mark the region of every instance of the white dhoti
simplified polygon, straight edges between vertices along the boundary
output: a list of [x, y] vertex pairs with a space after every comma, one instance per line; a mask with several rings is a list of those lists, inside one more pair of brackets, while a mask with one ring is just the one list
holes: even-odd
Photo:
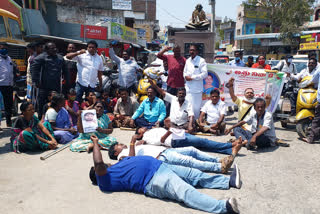
[[199, 118], [200, 114], [200, 110], [202, 106], [202, 93], [193, 93], [187, 92], [186, 96], [186, 100], [188, 100], [192, 105], [194, 113], [195, 120]]

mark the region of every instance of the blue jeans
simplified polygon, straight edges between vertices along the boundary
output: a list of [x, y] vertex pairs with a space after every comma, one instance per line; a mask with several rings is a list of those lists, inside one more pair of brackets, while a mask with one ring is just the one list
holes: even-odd
[[181, 148], [173, 148], [167, 149], [163, 152], [161, 154], [159, 158], [158, 157], [159, 160], [169, 164], [178, 165], [198, 169], [202, 171], [219, 172], [221, 172], [221, 163], [219, 163], [219, 158], [214, 157], [209, 155], [206, 153], [200, 151], [193, 147], [185, 147]]
[[173, 140], [172, 141], [172, 147], [174, 148], [181, 147], [185, 147], [192, 146], [196, 148], [202, 150], [200, 149], [206, 150], [210, 152], [213, 152], [225, 154], [232, 154], [232, 143], [223, 143], [217, 142], [203, 138], [197, 137], [193, 135], [186, 133], [185, 135], [185, 139]]
[[[139, 118], [135, 119], [135, 123], [136, 127], [146, 127], [148, 129], [152, 129], [153, 125], [154, 127], [156, 122], [151, 122], [147, 121], [144, 117], [137, 117]], [[163, 127], [164, 123], [163, 121], [159, 123], [160, 127]]]
[[165, 198], [175, 200], [183, 203], [192, 208], [208, 212], [215, 213], [225, 213], [227, 212], [225, 200], [217, 200], [196, 190], [193, 186], [198, 186], [206, 188], [219, 189], [229, 189], [229, 178], [221, 175], [211, 175], [204, 173], [199, 170], [181, 166], [171, 165], [163, 163], [154, 175], [145, 188], [145, 194], [152, 197], [159, 198]]
[[253, 136], [251, 132], [247, 130], [245, 130], [241, 127], [237, 127], [233, 129], [234, 134], [237, 139], [240, 137], [242, 137], [242, 140], [246, 140], [250, 141], [252, 137]]
[[75, 87], [76, 93], [76, 101], [77, 101], [81, 103], [82, 103], [82, 99], [83, 93], [85, 93], [94, 92], [95, 90], [96, 89], [89, 87], [91, 86], [85, 87], [87, 86], [82, 86], [81, 84], [77, 82]]

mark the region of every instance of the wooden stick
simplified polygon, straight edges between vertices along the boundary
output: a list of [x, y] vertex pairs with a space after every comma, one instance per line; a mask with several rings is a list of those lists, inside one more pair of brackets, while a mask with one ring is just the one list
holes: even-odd
[[72, 141], [56, 149], [50, 153], [44, 156], [42, 156], [41, 155], [40, 160], [45, 160], [50, 157], [60, 152], [68, 147], [69, 147], [72, 142]]

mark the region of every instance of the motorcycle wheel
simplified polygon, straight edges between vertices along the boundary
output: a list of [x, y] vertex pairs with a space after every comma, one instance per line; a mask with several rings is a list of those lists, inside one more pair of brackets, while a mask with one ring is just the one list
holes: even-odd
[[297, 126], [296, 124], [296, 129], [298, 134], [300, 138], [306, 138], [307, 136], [308, 131], [311, 126], [312, 122], [313, 121], [308, 118], [305, 118], [305, 119], [298, 121]]

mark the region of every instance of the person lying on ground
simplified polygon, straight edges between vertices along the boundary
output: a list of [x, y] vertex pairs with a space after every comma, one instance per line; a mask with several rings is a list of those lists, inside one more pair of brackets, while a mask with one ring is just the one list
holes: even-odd
[[[251, 112], [250, 115], [243, 120], [229, 128], [225, 132], [226, 135], [230, 133], [233, 128], [234, 134], [237, 138], [241, 136], [245, 143], [247, 148], [251, 149], [256, 147], [261, 148], [273, 146], [276, 146], [276, 139], [277, 141], [275, 130], [272, 114], [266, 110], [266, 101], [262, 98], [257, 98], [254, 104], [254, 111]], [[251, 131], [242, 129], [241, 127], [243, 125], [247, 123], [251, 126]]]
[[183, 88], [178, 88], [177, 91], [177, 96], [174, 96], [160, 88], [150, 79], [149, 78], [149, 82], [151, 85], [153, 87], [163, 96], [165, 101], [169, 102], [171, 105], [169, 118], [165, 119], [165, 124], [167, 128], [174, 127], [181, 128], [187, 130], [188, 133], [193, 133], [194, 115], [192, 105], [190, 102], [185, 99], [186, 95], [186, 90], [183, 86]]
[[54, 136], [50, 123], [46, 122], [42, 124], [34, 114], [35, 110], [31, 102], [23, 102], [20, 107], [22, 114], [15, 120], [12, 131], [13, 131], [10, 141], [14, 152], [20, 153], [21, 152], [42, 150], [55, 149], [57, 145], [57, 142]]
[[[226, 126], [226, 124], [224, 120], [226, 114], [226, 106], [224, 102], [220, 100], [220, 91], [217, 89], [215, 89], [210, 92], [210, 100], [206, 102], [206, 103], [201, 109], [201, 111], [199, 119], [197, 122], [200, 131], [205, 132], [209, 132], [213, 134], [218, 135], [223, 134]], [[205, 121], [205, 115], [207, 119]]]
[[93, 107], [96, 111], [98, 126], [98, 127], [94, 133], [84, 133], [83, 130], [82, 122], [81, 117], [81, 111], [79, 114], [77, 127], [80, 134], [79, 137], [74, 140], [70, 146], [70, 150], [74, 152], [83, 152], [85, 151], [89, 152], [93, 149], [93, 144], [91, 143], [90, 136], [93, 134], [99, 138], [99, 145], [104, 149], [109, 149], [109, 147], [113, 144], [117, 142], [116, 138], [109, 136], [113, 131], [112, 123], [107, 115], [103, 113], [104, 111], [103, 105], [101, 101], [97, 101], [95, 105]]
[[[238, 140], [238, 144], [236, 148], [235, 154], [229, 156], [222, 159], [215, 157], [209, 155], [193, 147], [175, 148], [168, 148], [163, 146], [147, 145], [139, 145], [139, 141], [135, 147], [135, 156], [150, 156], [168, 164], [180, 165], [183, 166], [198, 169], [202, 171], [215, 172], [226, 174], [231, 166], [234, 160], [235, 156], [242, 147], [241, 140]], [[120, 160], [128, 156], [129, 156], [129, 148], [123, 144], [116, 143], [111, 145], [109, 149], [109, 155], [110, 159], [116, 160]], [[137, 139], [137, 135], [134, 135], [131, 140], [131, 144], [135, 144]]]
[[135, 111], [138, 109], [139, 105], [137, 101], [133, 98], [129, 96], [129, 90], [125, 88], [120, 88], [119, 91], [121, 97], [118, 100], [116, 105], [114, 109], [114, 113], [115, 119], [114, 117], [113, 123], [114, 127], [120, 128], [121, 127], [135, 128], [135, 125], [130, 123], [131, 118]]
[[100, 140], [95, 136], [91, 137], [94, 145], [93, 154], [94, 167], [90, 168], [89, 176], [93, 185], [98, 185], [100, 190], [106, 192], [114, 192], [125, 191], [138, 193], [142, 193], [148, 196], [163, 199], [171, 199], [183, 203], [189, 207], [200, 210], [213, 213], [239, 213], [236, 199], [232, 198], [225, 200], [217, 200], [196, 190], [194, 187], [198, 187], [217, 189], [241, 188], [240, 171], [236, 164], [230, 178], [220, 175], [211, 175], [204, 173], [199, 170], [181, 166], [167, 164], [149, 156], [135, 156], [135, 147], [134, 143], [130, 143], [130, 148], [129, 157], [126, 157], [114, 165], [104, 163], [98, 142]]
[[146, 127], [150, 129], [153, 127], [156, 127], [163, 126], [163, 122], [166, 116], [166, 108], [164, 103], [160, 98], [156, 97], [156, 92], [154, 88], [150, 86], [147, 90], [147, 92], [148, 98], [147, 98], [141, 103], [139, 107], [133, 115], [131, 119], [130, 124], [131, 128], [134, 124], [138, 127]]
[[162, 145], [163, 146], [175, 148], [183, 147], [187, 147], [191, 146], [201, 150], [204, 150], [209, 152], [213, 152], [231, 155], [234, 154], [234, 157], [237, 153], [237, 146], [239, 143], [242, 144], [242, 138], [232, 142], [224, 143], [217, 142], [204, 138], [197, 137], [188, 133], [181, 129], [170, 128], [170, 131], [163, 128], [154, 128], [150, 130], [146, 128], [138, 128], [136, 131], [137, 139], [141, 140], [140, 144]]
[[63, 94], [58, 94], [54, 96], [53, 97], [51, 103], [51, 104], [45, 115], [44, 121], [45, 119], [45, 121], [50, 123], [52, 128], [54, 132], [55, 137], [60, 144], [64, 144], [68, 143], [78, 136], [78, 132], [76, 128], [72, 126], [69, 117], [69, 115], [66, 109], [64, 108], [65, 104], [65, 99]]

